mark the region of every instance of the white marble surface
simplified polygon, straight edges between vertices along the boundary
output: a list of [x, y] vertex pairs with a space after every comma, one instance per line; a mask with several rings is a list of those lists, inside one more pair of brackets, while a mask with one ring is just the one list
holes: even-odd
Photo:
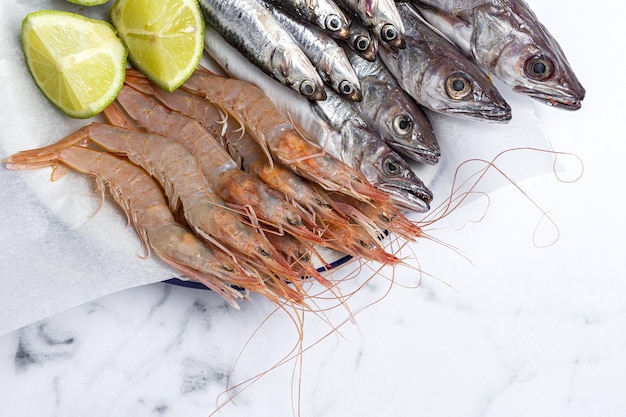
[[[321, 340], [302, 355], [302, 360], [269, 370], [286, 355], [297, 353], [298, 329], [288, 315], [258, 297], [235, 312], [212, 293], [158, 283], [119, 292], [72, 309], [0, 337], [0, 416], [208, 416], [223, 402], [223, 416], [288, 416], [300, 409], [302, 416], [555, 416], [626, 416], [626, 302], [626, 277], [622, 264], [626, 235], [623, 158], [625, 148], [622, 122], [626, 109], [619, 93], [623, 63], [617, 55], [621, 10], [586, 7], [578, 0], [566, 4], [583, 18], [567, 18], [562, 4], [531, 2], [537, 13], [559, 39], [588, 92], [581, 111], [572, 114], [528, 102], [555, 148], [581, 156], [586, 167], [583, 177], [574, 184], [561, 183], [549, 174], [519, 183], [531, 198], [552, 216], [557, 228], [544, 221], [532, 202], [511, 186], [490, 194], [489, 208], [482, 198], [429, 227], [429, 235], [456, 247], [464, 256], [426, 239], [402, 251], [425, 273], [420, 277], [415, 269], [397, 268], [390, 292], [391, 270], [376, 274], [365, 266], [355, 279], [340, 284], [346, 294], [367, 282], [346, 304], [355, 314], [354, 323], [341, 305], [324, 315], [304, 314], [304, 347]], [[230, 403], [224, 390], [270, 369]], [[567, 175], [575, 175], [578, 167], [572, 159], [563, 159]], [[558, 229], [558, 240], [546, 248], [537, 247], [555, 238]]]

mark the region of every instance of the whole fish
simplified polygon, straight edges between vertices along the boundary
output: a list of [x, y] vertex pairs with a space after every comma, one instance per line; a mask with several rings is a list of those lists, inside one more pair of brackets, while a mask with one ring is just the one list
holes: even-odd
[[429, 204], [432, 200], [433, 194], [417, 176], [405, 160], [392, 149], [377, 133], [373, 132], [361, 117], [353, 104], [343, 99], [332, 91], [328, 91], [326, 100], [322, 102], [310, 102], [313, 109], [320, 117], [319, 124], [324, 120], [328, 120], [329, 124], [340, 132], [340, 135], [330, 135], [319, 137], [308, 136], [311, 140], [315, 140], [332, 155], [344, 161], [349, 165], [360, 170], [372, 184], [389, 194], [395, 206], [403, 210], [408, 210], [416, 212], [424, 212], [429, 210]]
[[[391, 195], [393, 203], [408, 210], [422, 212], [427, 211], [433, 195], [410, 169], [402, 158], [394, 152], [376, 135], [372, 135], [383, 146], [377, 147], [367, 145], [363, 142], [358, 146], [342, 146], [340, 141], [356, 143], [359, 138], [358, 132], [364, 131], [362, 119], [357, 115], [353, 123], [346, 124], [345, 135], [353, 132], [353, 137], [343, 140], [340, 132], [330, 124], [328, 120], [321, 117], [321, 112], [312, 111], [311, 103], [323, 103], [327, 101], [312, 102], [273, 82], [250, 63], [220, 36], [205, 35], [205, 48], [211, 57], [232, 76], [255, 84], [294, 122], [306, 137], [322, 146], [330, 154], [342, 155], [348, 165], [355, 164], [363, 168], [367, 166], [379, 168], [365, 169], [364, 174], [371, 183]], [[326, 98], [333, 97], [346, 104], [350, 103], [329, 90]], [[355, 129], [350, 132], [349, 127]]]
[[253, 0], [239, 0], [232, 2], [226, 2], [219, 0], [199, 0], [199, 4], [208, 24], [214, 28], [232, 45], [240, 51], [247, 59], [272, 77], [310, 99], [322, 100], [326, 97], [323, 83], [312, 64], [289, 34], [268, 11], [265, 7]]
[[264, 4], [280, 24], [288, 31], [317, 70], [322, 80], [334, 90], [344, 97], [354, 100], [361, 100], [362, 95], [359, 81], [343, 48], [329, 35], [315, 27], [306, 24], [272, 5], [272, 1], [265, 0]]
[[585, 91], [570, 66], [559, 44], [539, 21], [528, 5], [522, 0], [412, 0], [420, 9], [428, 21], [475, 59], [477, 63], [500, 79], [516, 91], [553, 106], [571, 110], [578, 110], [585, 95]]
[[345, 39], [348, 35], [348, 20], [344, 13], [333, 0], [267, 0], [271, 3], [279, 7], [299, 20], [306, 22], [319, 28], [334, 37], [340, 39]]
[[434, 111], [459, 117], [500, 122], [508, 122], [511, 117], [511, 108], [482, 69], [455, 46], [434, 30], [426, 23], [413, 6], [408, 3], [397, 3], [397, 7], [403, 19], [406, 31], [406, 49], [395, 51], [384, 48], [379, 49], [379, 55], [402, 87], [406, 91], [421, 105]]
[[440, 148], [429, 120], [424, 112], [417, 104], [413, 98], [401, 88], [395, 78], [379, 58], [371, 62], [365, 60], [353, 52], [347, 50], [347, 56], [361, 81], [363, 100], [354, 104], [368, 125], [379, 134], [388, 145], [398, 152], [414, 160], [432, 165], [438, 162], [440, 155]]
[[337, 4], [341, 7], [349, 11], [362, 22], [365, 26], [369, 28], [380, 41], [392, 49], [404, 48], [404, 28], [394, 0], [337, 0]]

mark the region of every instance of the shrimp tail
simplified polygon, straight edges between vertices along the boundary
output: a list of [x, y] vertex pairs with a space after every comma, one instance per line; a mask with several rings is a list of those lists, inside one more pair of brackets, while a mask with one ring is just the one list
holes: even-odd
[[[60, 141], [44, 147], [35, 149], [21, 151], [3, 160], [8, 169], [17, 170], [25, 170], [36, 169], [51, 166], [55, 169], [60, 164], [60, 160], [61, 151], [73, 145], [78, 145], [85, 146], [88, 142], [88, 137], [86, 131], [88, 127], [84, 127], [69, 135]], [[59, 180], [62, 176], [53, 172], [52, 180]]]

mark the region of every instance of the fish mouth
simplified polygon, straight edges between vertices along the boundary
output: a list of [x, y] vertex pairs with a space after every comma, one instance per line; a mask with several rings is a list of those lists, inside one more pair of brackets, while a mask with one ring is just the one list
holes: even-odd
[[528, 96], [543, 103], [553, 107], [574, 111], [580, 109], [582, 105], [582, 102], [585, 96], [585, 91], [575, 94], [570, 95], [553, 93], [546, 93], [521, 87], [516, 87], [512, 89], [517, 92]]
[[432, 202], [433, 196], [432, 192], [424, 186], [423, 187], [417, 186], [408, 187], [395, 181], [394, 183], [389, 183], [381, 184], [379, 188], [390, 195], [392, 201], [397, 208], [404, 210], [421, 213], [426, 212], [430, 209], [430, 203]]
[[402, 143], [396, 142], [389, 144], [395, 150], [405, 156], [419, 162], [425, 163], [429, 165], [436, 165], [439, 161], [441, 154], [440, 150], [434, 150], [430, 149], [420, 148]]
[[480, 109], [475, 110], [471, 109], [449, 108], [444, 110], [444, 112], [455, 116], [469, 119], [500, 123], [506, 123], [510, 121], [512, 117], [511, 109], [508, 105], [504, 107]]

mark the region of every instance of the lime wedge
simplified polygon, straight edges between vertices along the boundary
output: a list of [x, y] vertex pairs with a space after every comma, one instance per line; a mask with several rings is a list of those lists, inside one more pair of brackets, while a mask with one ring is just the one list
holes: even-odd
[[63, 112], [74, 118], [89, 118], [100, 112], [115, 99], [124, 82], [127, 51], [111, 25], [103, 21], [90, 19], [73, 13], [44, 10], [28, 14], [22, 22], [22, 45], [27, 66], [36, 84], [47, 98]]
[[172, 91], [179, 87], [196, 69], [203, 52], [205, 24], [202, 13], [196, 0], [117, 0], [111, 8], [110, 13], [112, 22], [120, 37], [125, 43], [129, 51], [129, 58], [134, 66], [141, 71], [156, 84], [165, 90]]

